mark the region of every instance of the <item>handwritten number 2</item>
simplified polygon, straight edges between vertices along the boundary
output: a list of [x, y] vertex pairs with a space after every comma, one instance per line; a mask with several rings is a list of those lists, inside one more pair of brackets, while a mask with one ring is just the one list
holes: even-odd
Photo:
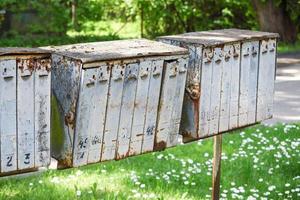
[[12, 165], [12, 156], [8, 156], [7, 159], [8, 160], [7, 163], [7, 167], [11, 167]]

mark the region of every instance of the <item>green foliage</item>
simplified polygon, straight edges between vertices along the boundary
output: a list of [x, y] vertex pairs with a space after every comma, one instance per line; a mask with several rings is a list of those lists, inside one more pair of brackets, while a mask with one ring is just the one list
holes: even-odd
[[257, 26], [252, 7], [248, 0], [221, 0], [217, 1], [213, 0], [167, 0], [163, 1], [157, 0], [150, 1], [146, 0], [136, 0], [139, 10], [144, 13], [144, 25], [146, 33], [149, 37], [154, 37], [158, 35], [179, 33], [200, 30], [204, 30], [233, 27], [253, 29]]

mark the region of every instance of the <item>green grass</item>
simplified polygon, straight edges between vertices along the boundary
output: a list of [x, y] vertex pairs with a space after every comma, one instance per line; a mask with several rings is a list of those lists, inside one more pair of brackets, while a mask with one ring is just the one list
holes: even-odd
[[[212, 138], [201, 141], [175, 147], [162, 152], [151, 153], [122, 160], [95, 164], [74, 169], [69, 169], [57, 171], [51, 170], [39, 175], [30, 177], [0, 179], [0, 199], [104, 199], [206, 199], [210, 198], [213, 147]], [[221, 196], [229, 199], [236, 197], [265, 197], [269, 199], [299, 199], [300, 191], [300, 124], [289, 125], [280, 124], [270, 127], [260, 125], [226, 134], [223, 138], [223, 148], [221, 182]]]
[[281, 53], [287, 53], [300, 52], [300, 42], [299, 40], [294, 44], [289, 44], [281, 42], [279, 42], [278, 48], [278, 52]]

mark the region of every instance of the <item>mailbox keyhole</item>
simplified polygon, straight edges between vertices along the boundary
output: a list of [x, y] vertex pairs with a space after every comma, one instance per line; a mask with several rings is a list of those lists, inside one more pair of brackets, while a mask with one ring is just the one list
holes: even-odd
[[103, 77], [103, 72], [101, 72], [100, 75], [100, 77]]
[[131, 70], [129, 70], [129, 74], [131, 74]]
[[7, 68], [4, 68], [4, 73], [8, 72], [7, 71]]
[[154, 67], [154, 72], [156, 69], [156, 67]]
[[123, 77], [123, 71], [120, 71], [120, 73]]

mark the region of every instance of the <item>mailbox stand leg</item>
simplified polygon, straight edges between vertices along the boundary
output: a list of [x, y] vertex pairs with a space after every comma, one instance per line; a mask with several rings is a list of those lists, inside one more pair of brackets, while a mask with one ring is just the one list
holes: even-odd
[[221, 166], [221, 162], [222, 144], [222, 136], [221, 134], [219, 135], [214, 136], [214, 152], [213, 163], [213, 167], [212, 186], [212, 199], [214, 200], [218, 200], [220, 196], [220, 182]]

